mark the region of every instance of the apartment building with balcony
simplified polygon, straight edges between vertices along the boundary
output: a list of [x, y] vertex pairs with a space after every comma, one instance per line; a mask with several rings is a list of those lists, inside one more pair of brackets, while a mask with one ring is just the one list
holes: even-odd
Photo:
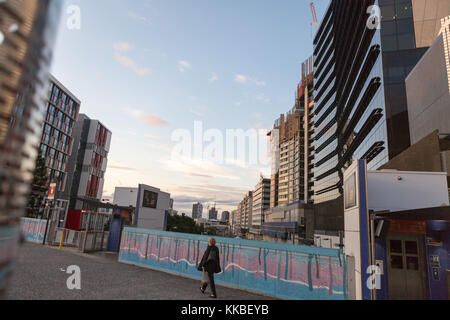
[[297, 203], [312, 203], [314, 194], [313, 190], [314, 166], [314, 147], [313, 142], [314, 124], [313, 71], [313, 60], [310, 56], [302, 65], [302, 76], [301, 81], [297, 87], [294, 105], [286, 115], [282, 114], [275, 122], [273, 128], [268, 134], [270, 140], [272, 163], [270, 201], [270, 207], [286, 206]]
[[46, 103], [47, 109], [42, 129], [42, 133], [40, 147], [42, 155], [45, 159], [45, 165], [47, 169], [50, 183], [56, 183], [56, 188], [55, 199], [68, 200], [66, 191], [67, 187], [67, 180], [68, 164], [69, 158], [72, 152], [74, 128], [77, 121], [81, 101], [53, 76], [50, 76], [50, 84]]
[[242, 201], [239, 204], [237, 210], [236, 224], [237, 224], [239, 229], [244, 233], [248, 232], [251, 227], [252, 227], [252, 221], [253, 199], [253, 191], [248, 191], [244, 196]]
[[106, 172], [108, 155], [110, 148], [112, 133], [100, 121], [91, 119], [86, 114], [80, 114], [74, 128], [73, 141], [73, 149], [68, 163], [67, 184], [68, 186], [62, 194], [64, 198], [70, 199], [69, 205], [69, 209], [74, 210], [95, 210], [96, 204], [101, 201], [103, 192], [104, 178]]
[[265, 220], [264, 215], [266, 211], [270, 209], [270, 179], [268, 179], [261, 177], [259, 183], [255, 187], [253, 191], [252, 208], [252, 228], [250, 232], [254, 231], [259, 233], [262, 224]]
[[311, 210], [314, 199], [314, 94], [313, 58], [309, 57], [302, 65], [302, 73], [301, 80], [297, 86], [294, 106], [286, 115], [282, 114], [275, 122], [272, 130], [268, 135], [270, 140], [272, 161], [272, 167], [270, 189], [270, 209], [266, 211], [265, 218], [261, 229], [264, 236], [268, 238], [273, 237], [286, 238], [288, 234], [295, 234], [304, 237], [306, 233], [306, 221], [312, 221], [304, 216]]

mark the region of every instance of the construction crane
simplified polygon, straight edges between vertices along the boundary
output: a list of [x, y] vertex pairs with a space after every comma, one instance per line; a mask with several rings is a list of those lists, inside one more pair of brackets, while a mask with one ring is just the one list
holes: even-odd
[[312, 24], [314, 24], [315, 31], [317, 32], [319, 27], [319, 25], [314, 4], [314, 2], [311, 2], [310, 5], [311, 10], [312, 14], [313, 20]]

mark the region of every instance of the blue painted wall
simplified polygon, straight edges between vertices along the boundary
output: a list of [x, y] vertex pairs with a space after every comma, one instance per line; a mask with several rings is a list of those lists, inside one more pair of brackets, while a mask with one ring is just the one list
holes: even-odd
[[42, 243], [43, 243], [44, 236], [47, 223], [47, 220], [34, 219], [30, 218], [21, 218], [20, 229], [24, 237], [27, 242]]
[[376, 239], [375, 242], [375, 259], [378, 260], [382, 260], [383, 262], [383, 273], [381, 276], [381, 289], [377, 289], [377, 300], [389, 300], [388, 266], [386, 247], [386, 240]]
[[[276, 297], [288, 299], [341, 300], [346, 298], [345, 277], [345, 262], [344, 257], [340, 250], [256, 241], [215, 237], [221, 255], [222, 273], [216, 275], [216, 283], [258, 292]], [[186, 276], [196, 279], [201, 279], [201, 273], [196, 269], [206, 248], [209, 237], [205, 236], [176, 233], [130, 228], [125, 228], [122, 234], [119, 261], [140, 266]]]

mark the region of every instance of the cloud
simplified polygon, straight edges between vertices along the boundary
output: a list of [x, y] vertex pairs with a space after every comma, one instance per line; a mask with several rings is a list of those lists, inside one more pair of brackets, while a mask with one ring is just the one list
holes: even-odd
[[138, 22], [143, 24], [150, 25], [152, 24], [151, 20], [148, 18], [142, 15], [132, 11], [131, 10], [128, 14], [129, 17]]
[[108, 161], [107, 170], [116, 170], [134, 172], [138, 172], [140, 171], [136, 168], [128, 166], [127, 165], [122, 163], [122, 162], [111, 159]]
[[179, 62], [178, 60], [178, 68], [180, 72], [184, 72], [187, 70], [185, 69], [189, 69], [191, 68], [191, 64], [188, 62], [184, 60], [180, 60]]
[[196, 177], [209, 178], [213, 178], [213, 176], [199, 173], [193, 172], [191, 172], [190, 175]]
[[257, 86], [266, 86], [266, 82], [263, 80], [241, 74], [236, 74], [234, 80], [236, 82], [242, 84], [253, 84]]
[[243, 84], [247, 83], [248, 79], [245, 75], [238, 74], [236, 75], [235, 76], [235, 80], [234, 78], [235, 82], [237, 82]]
[[256, 96], [256, 100], [267, 103], [270, 103], [271, 102], [270, 98], [265, 97], [264, 94], [260, 94]]
[[135, 62], [131, 59], [116, 52], [115, 56], [116, 60], [124, 66], [132, 70], [132, 71], [140, 76], [143, 76], [152, 74], [152, 70], [148, 68], [141, 68], [137, 66]]
[[163, 164], [166, 170], [168, 171], [180, 173], [190, 176], [194, 172], [201, 172], [202, 175], [210, 176], [215, 178], [219, 178], [236, 181], [241, 179], [241, 177], [232, 173], [233, 171], [222, 165], [216, 164], [211, 161], [202, 159], [198, 160], [179, 156], [181, 157], [174, 157], [164, 162]]
[[232, 187], [221, 185], [210, 185], [212, 184], [205, 185], [193, 184], [191, 185], [179, 185], [175, 186], [170, 189], [171, 195], [175, 203], [190, 204], [198, 202], [203, 203], [210, 203], [214, 202], [221, 205], [232, 206], [237, 206], [242, 199], [244, 195], [248, 190], [241, 188]]
[[131, 171], [135, 172], [139, 171], [138, 169], [130, 167], [114, 165], [108, 165], [108, 169], [118, 170], [125, 171]]
[[132, 48], [130, 44], [126, 42], [117, 42], [113, 44], [114, 49], [117, 51], [130, 51]]
[[121, 52], [128, 52], [132, 50], [132, 46], [127, 42], [117, 42], [113, 44], [113, 47], [115, 51], [115, 57], [118, 62], [124, 66], [130, 69], [135, 73], [140, 76], [143, 76], [152, 74], [152, 70], [148, 68], [144, 68], [138, 67], [136, 63], [130, 58], [121, 54]]
[[167, 126], [170, 124], [169, 123], [162, 119], [156, 114], [148, 115], [143, 112], [143, 111], [136, 109], [126, 109], [127, 113], [151, 126]]
[[213, 83], [217, 81], [218, 79], [217, 75], [213, 73], [211, 77], [208, 81], [210, 82], [208, 83]]
[[124, 131], [119, 131], [118, 133], [126, 135], [129, 135], [142, 138], [156, 140], [161, 140], [165, 138], [164, 136], [151, 134], [142, 132], [139, 132], [131, 130], [122, 130]]

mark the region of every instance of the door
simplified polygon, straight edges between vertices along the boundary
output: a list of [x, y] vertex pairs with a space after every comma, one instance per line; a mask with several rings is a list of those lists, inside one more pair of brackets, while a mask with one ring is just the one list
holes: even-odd
[[120, 248], [120, 238], [122, 227], [122, 220], [120, 215], [114, 215], [111, 221], [110, 225], [110, 229], [107, 250], [111, 252], [118, 252]]
[[423, 236], [411, 234], [391, 233], [387, 239], [388, 265], [389, 293], [390, 299], [417, 300], [426, 299], [426, 270], [424, 257]]

